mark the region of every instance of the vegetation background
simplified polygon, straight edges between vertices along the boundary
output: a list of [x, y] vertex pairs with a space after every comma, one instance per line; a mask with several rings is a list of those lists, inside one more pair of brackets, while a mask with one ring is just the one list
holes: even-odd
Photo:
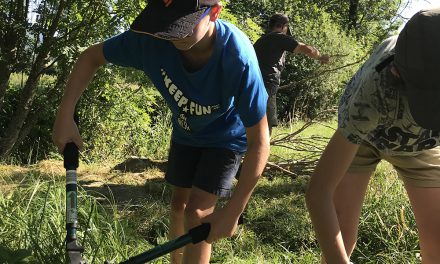
[[[51, 141], [51, 130], [57, 108], [69, 73], [78, 55], [91, 44], [102, 41], [125, 30], [144, 5], [146, 1], [92, 0], [0, 0], [0, 263], [64, 263], [64, 182], [61, 158]], [[147, 157], [153, 160], [166, 160], [170, 132], [170, 112], [150, 81], [140, 72], [110, 65], [99, 70], [77, 107], [80, 120], [80, 129], [87, 147], [81, 155], [80, 240], [86, 247], [86, 256], [90, 263], [101, 263], [105, 260], [119, 261], [167, 240], [169, 189], [163, 181], [163, 172], [157, 162], [142, 172], [123, 173], [113, 170], [114, 166], [130, 156]], [[386, 37], [395, 34], [404, 20], [400, 14], [413, 1], [409, 0], [225, 0], [221, 18], [230, 21], [244, 31], [253, 42], [265, 32], [268, 18], [275, 12], [282, 12], [290, 16], [292, 33], [297, 40], [313, 45], [334, 57], [331, 64], [323, 65], [303, 56], [288, 56], [279, 97], [279, 115], [285, 124], [276, 130], [272, 141], [271, 162], [300, 161], [310, 157], [317, 158], [335, 126], [334, 113], [340, 95], [346, 83], [375, 46]], [[312, 163], [304, 167], [296, 166], [294, 177], [280, 170], [266, 170], [249, 205], [246, 222], [234, 238], [217, 242], [212, 263], [318, 263], [319, 253], [303, 198]], [[417, 263], [418, 245], [414, 220], [400, 183], [388, 165], [383, 163], [371, 185], [362, 216], [359, 243], [352, 260], [358, 263]], [[311, 120], [320, 121], [303, 131], [300, 127]], [[294, 135], [294, 140], [282, 142], [286, 135]], [[157, 263], [168, 263], [164, 257]]]

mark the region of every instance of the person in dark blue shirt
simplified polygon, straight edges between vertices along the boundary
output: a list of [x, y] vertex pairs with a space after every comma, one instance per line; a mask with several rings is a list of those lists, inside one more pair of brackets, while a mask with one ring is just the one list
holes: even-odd
[[[82, 148], [83, 144], [76, 126], [72, 118], [75, 105], [93, 77], [97, 69], [108, 62], [143, 71], [152, 81], [167, 103], [172, 113], [173, 128], [166, 179], [172, 186], [170, 226], [170, 239], [179, 236], [187, 230], [204, 222], [211, 223], [211, 230], [206, 242], [188, 246], [181, 252], [177, 251], [172, 254], [172, 263], [209, 263], [212, 242], [234, 234], [240, 214], [244, 209], [263, 170], [269, 154], [269, 137], [266, 113], [267, 95], [252, 45], [244, 33], [231, 24], [218, 18], [222, 6], [218, 0], [198, 0], [176, 1], [150, 0], [147, 6], [132, 24], [130, 30], [89, 48], [81, 54], [70, 75], [54, 126], [54, 141], [61, 152], [67, 142], [73, 142]], [[244, 159], [239, 179], [234, 191], [231, 191], [233, 179], [244, 154]], [[214, 211], [218, 197], [231, 197], [223, 208]]]

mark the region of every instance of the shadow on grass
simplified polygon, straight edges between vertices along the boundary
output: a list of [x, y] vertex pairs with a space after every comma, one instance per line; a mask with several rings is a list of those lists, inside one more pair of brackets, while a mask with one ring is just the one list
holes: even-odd
[[304, 197], [308, 182], [309, 177], [300, 177], [293, 179], [286, 175], [278, 175], [272, 180], [262, 179], [255, 190], [247, 209], [245, 217], [245, 228], [252, 231], [258, 238], [259, 243], [267, 245], [271, 247], [276, 246], [291, 252], [299, 252], [302, 250], [316, 247], [316, 242], [312, 234], [312, 228], [305, 205], [305, 201]]
[[167, 160], [154, 160], [147, 158], [131, 157], [116, 165], [113, 169], [118, 171], [125, 172], [142, 172], [148, 169], [155, 168], [157, 168], [162, 171], [165, 172], [167, 167]]
[[96, 181], [80, 181], [79, 183], [82, 189], [89, 195], [95, 198], [103, 208], [111, 214], [116, 214], [119, 219], [127, 221], [133, 229], [137, 236], [146, 240], [153, 246], [163, 243], [167, 236], [169, 223], [168, 217], [169, 211], [170, 189], [163, 178], [154, 178], [146, 180], [144, 184], [133, 185], [127, 184], [104, 183]]
[[169, 200], [170, 190], [164, 179], [161, 178], [147, 179], [144, 184], [140, 185], [125, 184], [105, 183], [98, 181], [79, 181], [79, 185], [90, 195], [96, 197], [100, 203], [106, 204], [109, 203], [121, 206], [128, 204], [137, 204], [147, 199], [165, 200]]

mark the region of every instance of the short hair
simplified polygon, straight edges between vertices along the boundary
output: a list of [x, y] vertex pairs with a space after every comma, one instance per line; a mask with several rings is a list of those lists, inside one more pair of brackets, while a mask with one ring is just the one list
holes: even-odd
[[269, 21], [269, 29], [272, 29], [276, 27], [280, 27], [284, 26], [284, 25], [289, 23], [289, 19], [286, 15], [279, 13], [275, 13], [277, 14], [272, 15]]

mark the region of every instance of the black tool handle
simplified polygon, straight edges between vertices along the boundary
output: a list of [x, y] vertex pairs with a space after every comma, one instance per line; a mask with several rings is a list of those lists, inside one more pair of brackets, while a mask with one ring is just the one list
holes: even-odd
[[77, 237], [76, 233], [78, 224], [77, 197], [77, 174], [76, 169], [78, 168], [79, 160], [79, 154], [78, 147], [73, 143], [68, 143], [65, 147], [63, 154], [64, 154], [64, 166], [66, 170], [66, 250], [71, 264], [83, 264], [87, 263], [82, 259], [81, 253], [85, 250], [82, 246], [77, 244]]
[[64, 154], [64, 166], [66, 170], [66, 232], [67, 230], [66, 240], [68, 244], [76, 239], [77, 219], [77, 175], [76, 170], [78, 167], [79, 161], [79, 155], [77, 146], [73, 143], [69, 143], [65, 145]]
[[[77, 237], [76, 233], [78, 225], [77, 195], [77, 170], [79, 163], [79, 150], [75, 143], [66, 143], [63, 153], [64, 159], [64, 167], [66, 170], [66, 251], [70, 264], [86, 264], [81, 255], [84, 250], [82, 246], [77, 244]], [[74, 120], [78, 125], [78, 118], [75, 114]]]
[[147, 262], [155, 259], [173, 251], [186, 245], [190, 243], [195, 244], [205, 240], [208, 236], [210, 231], [210, 223], [204, 223], [189, 230], [188, 233], [176, 239], [167, 242], [161, 245], [155, 247], [147, 251], [136, 256], [130, 258], [126, 261], [119, 263], [122, 264], [139, 264]]
[[210, 232], [211, 226], [209, 223], [204, 223], [191, 229], [188, 232], [192, 239], [192, 243], [195, 244], [196, 244], [205, 240], [208, 238]]
[[75, 143], [71, 142], [66, 144], [63, 154], [64, 156], [64, 168], [67, 170], [75, 170], [78, 168], [79, 164], [79, 153], [78, 148]]

